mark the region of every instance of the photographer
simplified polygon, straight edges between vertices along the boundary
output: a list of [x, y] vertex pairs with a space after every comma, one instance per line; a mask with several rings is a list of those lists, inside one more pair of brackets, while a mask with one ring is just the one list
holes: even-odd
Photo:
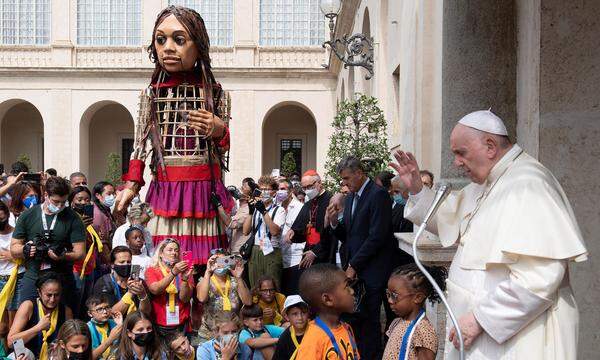
[[77, 298], [72, 271], [74, 261], [82, 259], [85, 254], [85, 248], [86, 232], [81, 218], [70, 208], [64, 208], [69, 194], [69, 184], [64, 178], [52, 177], [47, 180], [45, 191], [45, 202], [27, 209], [18, 219], [13, 235], [10, 248], [13, 258], [25, 259], [26, 272], [23, 279], [22, 300], [33, 299], [37, 296], [35, 282], [40, 275], [51, 270], [57, 273], [64, 287], [64, 302], [72, 308], [76, 307]]
[[252, 192], [252, 190], [248, 184], [250, 183], [254, 183], [253, 179], [249, 178], [245, 178], [242, 183], [241, 191], [238, 191], [239, 197], [239, 206], [235, 214], [231, 217], [231, 221], [227, 227], [231, 230], [230, 247], [230, 251], [234, 254], [239, 254], [240, 247], [248, 240], [249, 236], [243, 234], [243, 225], [245, 221], [249, 216], [249, 212], [248, 201]]

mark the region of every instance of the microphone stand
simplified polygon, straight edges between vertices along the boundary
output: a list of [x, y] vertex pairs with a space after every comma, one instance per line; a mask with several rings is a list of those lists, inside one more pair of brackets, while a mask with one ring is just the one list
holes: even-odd
[[415, 236], [412, 246], [414, 259], [417, 266], [426, 277], [440, 297], [446, 309], [455, 328], [458, 338], [460, 346], [459, 348], [460, 360], [465, 360], [464, 346], [464, 342], [460, 328], [459, 328], [457, 319], [448, 302], [443, 292], [431, 275], [425, 268], [419, 260], [417, 246], [419, 238], [421, 237], [426, 228], [427, 224], [431, 219], [443, 201], [450, 192], [452, 188], [448, 185], [442, 185], [437, 191], [434, 199], [426, 215]]

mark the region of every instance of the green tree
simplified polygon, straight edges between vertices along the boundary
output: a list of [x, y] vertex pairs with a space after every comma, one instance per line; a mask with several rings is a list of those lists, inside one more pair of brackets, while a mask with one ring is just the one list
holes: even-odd
[[115, 185], [115, 186], [121, 183], [122, 168], [121, 161], [121, 157], [116, 153], [109, 153], [107, 157], [107, 164], [105, 176], [105, 180]]
[[32, 169], [32, 165], [31, 160], [29, 155], [25, 153], [24, 153], [17, 155], [17, 161], [19, 161], [23, 163], [27, 166], [30, 171], [34, 171]]
[[297, 165], [292, 151], [286, 152], [282, 160], [281, 167], [281, 171], [282, 175], [286, 177], [290, 177], [295, 171], [296, 173], [296, 167]]
[[376, 98], [362, 94], [358, 94], [356, 100], [346, 100], [339, 104], [336, 115], [332, 123], [334, 131], [330, 138], [330, 143], [327, 154], [325, 181], [327, 187], [332, 190], [337, 191], [341, 180], [336, 170], [337, 165], [345, 156], [352, 155], [360, 159], [366, 167], [370, 177], [374, 177], [377, 173], [386, 169], [390, 160], [390, 154], [387, 144], [386, 120]]

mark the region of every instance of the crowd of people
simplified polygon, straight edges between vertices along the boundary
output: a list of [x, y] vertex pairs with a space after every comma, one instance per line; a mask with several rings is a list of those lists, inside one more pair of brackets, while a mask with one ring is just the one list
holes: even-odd
[[[210, 200], [218, 211], [219, 225], [226, 229], [228, 247], [212, 249], [206, 264], [195, 263], [190, 252], [182, 250], [179, 240], [168, 238], [157, 241], [148, 225], [154, 217], [153, 208], [136, 194], [128, 207], [122, 206], [125, 187], [104, 181], [90, 186], [84, 173], [76, 172], [64, 179], [50, 169], [29, 181], [29, 169], [21, 162], [14, 163], [0, 188], [0, 267], [1, 295], [0, 355], [12, 359], [322, 359], [332, 350], [344, 359], [374, 359], [383, 356], [383, 341], [389, 338], [386, 358], [392, 359], [401, 340], [395, 316], [412, 319], [421, 314], [425, 299], [435, 297], [430, 285], [399, 249], [392, 232], [412, 231], [412, 224], [402, 216], [408, 193], [398, 177], [387, 171], [370, 180], [357, 158], [347, 157], [338, 167], [343, 183], [339, 193], [328, 192], [319, 174], [311, 169], [300, 176], [245, 178], [239, 188], [232, 185], [227, 190], [236, 205], [228, 212], [215, 195]], [[430, 323], [422, 334], [422, 348], [434, 355], [438, 346]], [[387, 334], [383, 334], [379, 320], [385, 304]], [[417, 302], [405, 302], [408, 293], [418, 293]], [[433, 182], [433, 175], [424, 172], [423, 176]]]

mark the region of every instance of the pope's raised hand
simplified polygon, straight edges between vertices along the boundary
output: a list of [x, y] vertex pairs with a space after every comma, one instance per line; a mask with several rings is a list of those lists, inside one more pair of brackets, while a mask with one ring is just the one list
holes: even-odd
[[409, 152], [405, 152], [398, 150], [393, 154], [397, 162], [398, 163], [390, 163], [389, 166], [396, 170], [402, 181], [407, 187], [411, 194], [417, 194], [422, 190], [423, 184], [420, 175], [420, 169], [413, 154]]

